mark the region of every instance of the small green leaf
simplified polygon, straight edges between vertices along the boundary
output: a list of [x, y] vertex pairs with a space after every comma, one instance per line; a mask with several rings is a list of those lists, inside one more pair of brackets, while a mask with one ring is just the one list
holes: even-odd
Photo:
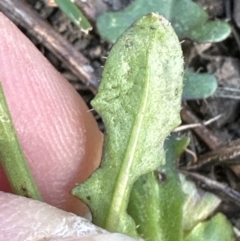
[[214, 75], [209, 74], [205, 73], [202, 74], [189, 71], [190, 70], [185, 70], [184, 77], [183, 97], [185, 99], [201, 99], [206, 98], [213, 95], [217, 88], [217, 81]]
[[72, 21], [72, 22], [84, 32], [87, 33], [91, 30], [92, 30], [92, 26], [91, 25], [84, 15], [76, 5], [70, 0], [55, 0], [55, 1], [58, 6]]
[[183, 208], [183, 229], [185, 233], [190, 231], [196, 225], [200, 222], [205, 221], [214, 212], [221, 202], [221, 200], [215, 195], [211, 193], [203, 191], [204, 190], [198, 190], [193, 182], [188, 181], [184, 175], [180, 175], [180, 177], [182, 189], [186, 196], [185, 202]]
[[37, 200], [41, 200], [41, 195], [31, 174], [31, 172], [26, 161], [18, 140], [17, 135], [15, 131], [10, 113], [6, 101], [1, 83], [0, 84], [0, 162], [3, 167], [11, 186], [13, 193], [23, 196], [29, 197]]
[[115, 42], [120, 35], [137, 19], [151, 12], [157, 12], [162, 15], [171, 22], [176, 32], [180, 39], [186, 38], [190, 38], [199, 42], [218, 42], [223, 40], [228, 37], [231, 32], [231, 28], [229, 24], [223, 21], [215, 20], [217, 21], [208, 21], [208, 15], [199, 5], [189, 0], [140, 0], [134, 0], [128, 7], [121, 11], [117, 12], [110, 12], [102, 14], [97, 20], [97, 26], [100, 34], [106, 39], [111, 42]]
[[166, 161], [165, 165], [161, 166], [158, 171], [152, 172], [140, 177], [136, 182], [133, 187], [130, 198], [128, 209], [129, 214], [133, 217], [137, 225], [137, 230], [141, 237], [142, 237], [146, 240], [153, 241], [157, 240], [164, 241], [181, 241], [183, 236], [182, 221], [183, 212], [184, 194], [183, 194], [177, 172], [175, 166], [176, 166], [175, 162], [181, 152], [183, 152], [189, 142], [189, 138], [176, 138], [175, 136], [171, 136], [165, 141]]
[[218, 213], [208, 221], [202, 222], [195, 226], [191, 232], [185, 237], [184, 241], [234, 241], [237, 239], [235, 239], [233, 230], [232, 226], [224, 215], [220, 213]]
[[137, 236], [135, 224], [131, 218], [126, 212], [131, 188], [139, 176], [152, 171], [164, 163], [164, 157], [163, 142], [166, 137], [180, 122], [179, 116], [182, 87], [183, 61], [181, 47], [172, 27], [167, 20], [156, 14], [151, 13], [135, 22], [119, 39], [111, 51], [105, 66], [99, 92], [91, 104], [102, 117], [106, 127], [103, 158], [100, 168], [84, 183], [72, 190], [73, 194], [83, 200], [89, 207], [92, 213], [94, 223], [113, 232], [121, 232], [133, 236]]

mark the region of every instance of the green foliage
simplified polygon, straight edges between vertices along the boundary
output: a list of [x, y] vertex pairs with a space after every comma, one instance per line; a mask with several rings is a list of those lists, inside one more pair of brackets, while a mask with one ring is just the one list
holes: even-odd
[[189, 142], [189, 138], [176, 138], [175, 136], [171, 136], [166, 139], [164, 146], [166, 162], [157, 171], [146, 174], [138, 179], [134, 185], [131, 194], [128, 209], [129, 214], [133, 217], [138, 227], [137, 230], [141, 237], [149, 241], [181, 241], [183, 236], [182, 222], [183, 216], [183, 212], [184, 194], [183, 194], [177, 172], [175, 166], [175, 162], [178, 157], [185, 149]]
[[211, 193], [202, 191], [201, 192], [196, 188], [195, 184], [187, 180], [185, 176], [180, 174], [180, 178], [182, 189], [185, 194], [186, 199], [183, 208], [183, 229], [185, 234], [187, 233], [195, 227], [198, 223], [203, 221], [207, 219], [216, 209], [219, 205], [221, 201], [218, 197]]
[[[187, 181], [185, 176], [180, 175], [182, 189], [186, 196], [185, 202], [183, 208], [183, 228], [184, 236], [183, 241], [203, 241], [207, 240], [212, 241], [233, 241], [235, 240], [232, 226], [229, 222], [225, 216], [219, 213], [213, 216], [214, 212], [219, 205], [221, 201], [218, 197], [211, 193], [202, 191], [197, 189], [194, 183]], [[209, 221], [209, 216], [211, 218]]]
[[[94, 223], [110, 231], [123, 233], [150, 241], [201, 241], [205, 240], [218, 241], [234, 241], [234, 236], [232, 226], [222, 214], [217, 214], [209, 220], [205, 221], [215, 209], [219, 203], [219, 199], [213, 195], [208, 193], [199, 196], [195, 186], [180, 175], [181, 185], [175, 166], [175, 161], [190, 141], [186, 138], [177, 139], [174, 135], [166, 138], [169, 134], [180, 122], [179, 114], [182, 90], [183, 60], [180, 45], [172, 27], [168, 21], [156, 14], [151, 13], [136, 21], [118, 40], [111, 52], [106, 63], [98, 94], [93, 101], [92, 105], [102, 117], [106, 127], [103, 158], [100, 168], [84, 183], [73, 189], [72, 193], [88, 205], [92, 213]], [[41, 198], [21, 150], [1, 86], [0, 87], [0, 159], [10, 182], [15, 193], [37, 199]], [[218, 21], [207, 22], [206, 13], [197, 5], [187, 0], [163, 1], [161, 6], [165, 11], [165, 15], [170, 16], [174, 26], [180, 37], [192, 37], [200, 41], [211, 40], [218, 41], [226, 36], [229, 29], [225, 23]], [[216, 79], [206, 74], [201, 75], [186, 71], [185, 76], [184, 99], [204, 98], [212, 94], [216, 88]], [[138, 17], [140, 7], [141, 13], [155, 7], [157, 3], [152, 0], [145, 2], [145, 10], [139, 5], [143, 0], [136, 0], [126, 11], [135, 10], [131, 21]], [[56, 0], [60, 7], [68, 11], [70, 15], [74, 15], [75, 21], [79, 21], [79, 13], [75, 12], [73, 5], [68, 5], [70, 1], [65, 1]], [[182, 8], [190, 3], [191, 14]], [[87, 30], [86, 24], [80, 26]]]
[[184, 99], [189, 99], [187, 100], [194, 99], [200, 99], [208, 97], [212, 95], [216, 91], [217, 87], [217, 81], [214, 75], [209, 74], [205, 73], [201, 74], [189, 71], [190, 70], [185, 70], [184, 77], [183, 100]]
[[104, 38], [111, 42], [115, 42], [122, 33], [137, 19], [151, 12], [156, 12], [160, 14], [170, 21], [180, 39], [189, 38], [201, 42], [218, 42], [224, 40], [230, 34], [231, 30], [230, 26], [226, 22], [217, 20], [213, 21], [208, 21], [208, 15], [200, 6], [190, 0], [141, 0], [135, 0], [126, 8], [122, 11], [116, 12], [110, 12], [102, 14], [97, 20], [97, 25], [99, 32], [102, 36]]
[[192, 182], [186, 180], [185, 176], [181, 175], [179, 180], [179, 175], [175, 168], [175, 162], [179, 156], [184, 150], [188, 144], [189, 140], [187, 137], [177, 138], [174, 134], [166, 139], [164, 146], [166, 153], [166, 163], [160, 167], [157, 171], [143, 175], [136, 182], [133, 187], [130, 198], [128, 209], [129, 214], [133, 217], [138, 227], [137, 230], [141, 237], [149, 241], [201, 241], [205, 240], [218, 241], [234, 241], [233, 228], [223, 215], [218, 214], [208, 221], [206, 221], [213, 213], [221, 202], [219, 198], [212, 194], [207, 192], [199, 192], [196, 187]]
[[[104, 38], [111, 42], [115, 42], [118, 37], [137, 19], [150, 12], [158, 12], [170, 21], [180, 39], [189, 38], [201, 42], [218, 42], [223, 40], [230, 34], [231, 30], [229, 24], [223, 21], [216, 20], [214, 21], [208, 21], [208, 15], [200, 6], [190, 0], [151, 0], [147, 1], [143, 0], [136, 0], [123, 10], [118, 12], [106, 12], [97, 19], [97, 25], [99, 32], [102, 36]], [[185, 76], [185, 80], [183, 94], [183, 98], [188, 99], [197, 99], [209, 97], [214, 93], [217, 87], [217, 82], [214, 76], [209, 74], [198, 74], [186, 71]]]
[[152, 13], [136, 21], [119, 39], [111, 51], [106, 63], [98, 93], [92, 103], [93, 106], [102, 117], [106, 128], [103, 158], [100, 168], [84, 183], [72, 190], [73, 194], [83, 200], [89, 207], [92, 213], [94, 223], [110, 231], [126, 233], [131, 236], [137, 236], [136, 227], [131, 217], [126, 213], [130, 192], [134, 183], [141, 175], [153, 171], [164, 163], [164, 154], [163, 144], [164, 140], [169, 134], [180, 122], [179, 114], [182, 89], [183, 61], [181, 49], [178, 39], [168, 21], [158, 15]]
[[185, 202], [183, 208], [183, 228], [184, 236], [183, 241], [233, 241], [235, 240], [232, 226], [229, 222], [225, 216], [219, 213], [215, 215], [209, 220], [209, 218], [214, 212], [219, 205], [221, 201], [218, 197], [211, 193], [197, 190], [196, 186], [191, 182], [186, 180], [185, 176], [180, 175], [182, 189], [186, 196]]
[[92, 27], [91, 25], [84, 15], [74, 3], [70, 0], [55, 0], [55, 1], [58, 6], [72, 21], [76, 26], [80, 28], [83, 32], [88, 33], [91, 29], [92, 31]]
[[1, 83], [0, 84], [0, 162], [3, 167], [11, 186], [13, 193], [23, 196], [29, 197], [34, 199], [41, 200], [41, 196], [35, 183], [22, 150], [19, 143], [16, 132], [14, 128], [11, 116], [6, 101]]
[[210, 220], [197, 224], [185, 238], [184, 241], [234, 241], [236, 240], [234, 236], [233, 230], [231, 225], [225, 216], [220, 213], [218, 213], [218, 214], [211, 218]]

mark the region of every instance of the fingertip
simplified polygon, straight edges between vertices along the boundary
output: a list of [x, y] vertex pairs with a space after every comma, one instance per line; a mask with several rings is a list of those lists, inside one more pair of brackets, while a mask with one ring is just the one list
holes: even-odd
[[[0, 13], [0, 37], [1, 41], [0, 50], [0, 76], [13, 121], [20, 143], [30, 167], [30, 168], [45, 201], [50, 204], [56, 206], [65, 210], [82, 214], [80, 201], [75, 198], [70, 194], [71, 190], [76, 184], [84, 181], [98, 165], [101, 157], [102, 141], [102, 136], [92, 115], [82, 99], [73, 88], [51, 65], [35, 47], [5, 16]], [[4, 188], [0, 182], [0, 191]]]

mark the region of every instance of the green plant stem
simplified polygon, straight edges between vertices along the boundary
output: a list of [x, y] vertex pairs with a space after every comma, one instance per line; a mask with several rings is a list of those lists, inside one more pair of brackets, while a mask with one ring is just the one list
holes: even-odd
[[41, 200], [41, 196], [36, 184], [33, 178], [22, 150], [19, 142], [17, 136], [8, 107], [1, 83], [0, 84], [0, 162], [2, 165], [9, 181], [12, 189], [13, 193], [23, 196], [39, 200]]

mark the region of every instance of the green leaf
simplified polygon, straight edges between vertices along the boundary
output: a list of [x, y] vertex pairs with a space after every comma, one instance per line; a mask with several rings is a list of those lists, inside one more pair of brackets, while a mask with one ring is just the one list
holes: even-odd
[[218, 83], [214, 75], [209, 74], [205, 73], [201, 74], [192, 72], [188, 70], [185, 70], [184, 77], [183, 97], [185, 99], [201, 99], [206, 98], [213, 95], [217, 88]]
[[205, 221], [214, 212], [221, 202], [221, 200], [215, 195], [211, 193], [203, 191], [204, 190], [198, 190], [196, 186], [193, 182], [188, 181], [184, 175], [180, 175], [180, 179], [182, 188], [183, 191], [186, 196], [185, 202], [183, 208], [183, 229], [185, 233], [190, 231], [192, 229], [200, 222]]
[[208, 221], [199, 223], [199, 224], [194, 227], [192, 231], [188, 234], [184, 240], [185, 241], [235, 241], [233, 229], [231, 225], [227, 219], [223, 214], [218, 213], [212, 218]]
[[142, 237], [146, 240], [153, 241], [159, 240], [160, 241], [178, 241], [182, 240], [183, 234], [182, 223], [184, 196], [175, 166], [175, 162], [181, 152], [183, 152], [189, 142], [189, 138], [176, 138], [176, 136], [171, 136], [165, 141], [166, 161], [165, 165], [161, 166], [158, 171], [152, 172], [140, 177], [136, 182], [133, 187], [130, 198], [128, 209], [129, 214], [133, 217], [137, 225], [137, 230], [141, 237]]
[[137, 19], [151, 12], [157, 12], [162, 15], [171, 22], [176, 32], [180, 39], [189, 38], [201, 42], [218, 42], [223, 40], [228, 37], [231, 32], [231, 28], [229, 24], [223, 21], [216, 20], [214, 21], [208, 21], [208, 15], [200, 6], [190, 0], [141, 0], [134, 0], [128, 7], [121, 11], [117, 12], [108, 12], [101, 15], [97, 20], [97, 25], [99, 32], [102, 36], [104, 38], [111, 42], [115, 42], [120, 35]]
[[58, 6], [72, 21], [72, 22], [84, 32], [87, 33], [91, 30], [92, 30], [92, 26], [91, 25], [84, 15], [77, 6], [73, 3], [75, 1], [67, 0], [55, 0], [55, 1]]
[[126, 233], [131, 236], [136, 236], [135, 224], [126, 212], [131, 188], [138, 177], [157, 168], [164, 163], [164, 157], [163, 142], [166, 137], [180, 122], [179, 114], [182, 89], [183, 59], [180, 45], [177, 37], [168, 21], [156, 14], [152, 13], [138, 20], [121, 36], [111, 51], [105, 66], [98, 94], [93, 101], [92, 105], [102, 117], [106, 127], [103, 158], [100, 168], [84, 183], [74, 189], [73, 194], [83, 200], [89, 207], [92, 213], [94, 223], [110, 231]]
[[231, 225], [225, 217], [221, 214], [214, 215], [210, 220], [208, 220], [213, 214], [221, 202], [220, 198], [213, 194], [202, 190], [198, 190], [196, 186], [193, 182], [188, 181], [184, 175], [180, 175], [182, 189], [186, 196], [185, 202], [183, 208], [183, 221], [184, 241], [204, 241], [208, 240], [215, 241], [231, 241], [235, 240], [233, 234], [233, 230]]
[[13, 193], [23, 196], [39, 200], [41, 200], [41, 195], [32, 176], [26, 160], [23, 153], [18, 140], [17, 135], [15, 131], [10, 113], [6, 101], [1, 83], [0, 84], [0, 163], [3, 167], [11, 186]]

